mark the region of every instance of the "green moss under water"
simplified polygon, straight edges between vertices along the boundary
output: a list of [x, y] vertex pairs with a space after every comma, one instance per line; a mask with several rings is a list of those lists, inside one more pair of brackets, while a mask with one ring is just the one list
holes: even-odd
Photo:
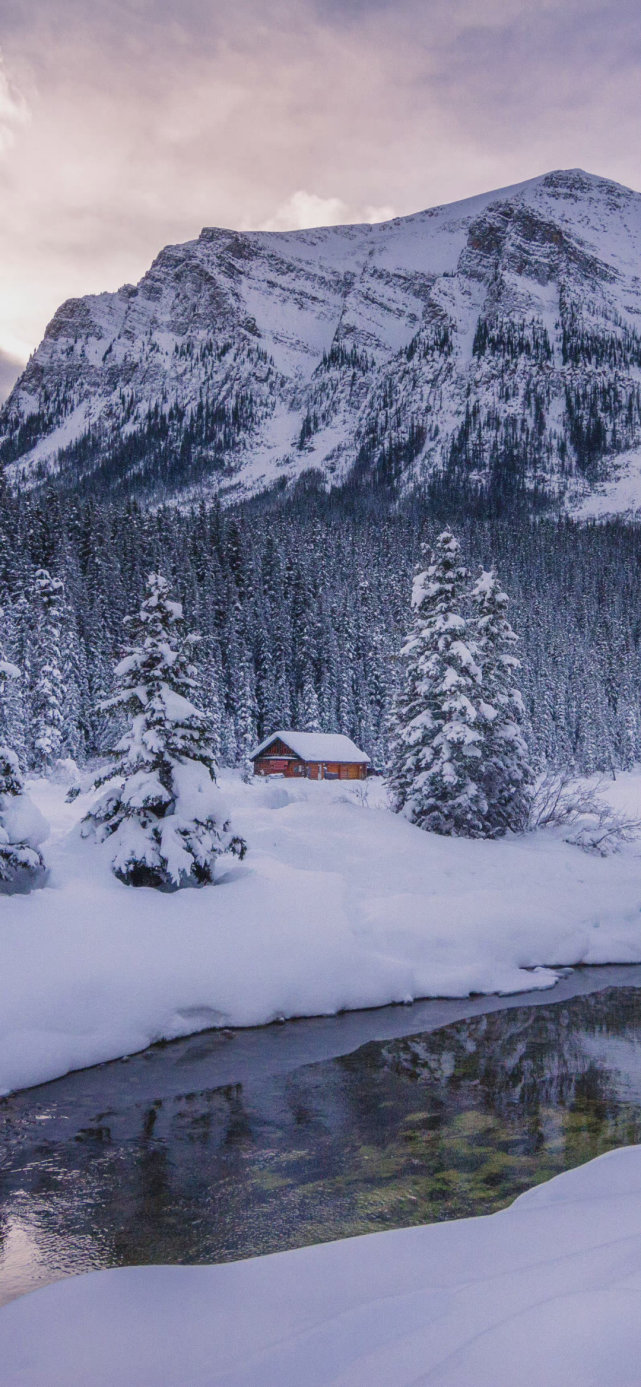
[[[422, 1035], [367, 1045], [345, 1057], [302, 1067], [289, 1074], [167, 1099], [137, 1102], [123, 1065], [123, 1104], [104, 1112], [76, 1114], [71, 1103], [57, 1109], [50, 1093], [47, 1120], [31, 1109], [29, 1095], [18, 1095], [3, 1106], [4, 1187], [0, 1200], [0, 1287], [1, 1291], [3, 1231], [18, 1223], [29, 1236], [34, 1266], [52, 1274], [127, 1263], [220, 1261], [389, 1228], [495, 1212], [528, 1188], [617, 1146], [641, 1142], [641, 994], [635, 988], [613, 989], [563, 1003], [499, 1010]], [[74, 1095], [72, 1078], [63, 1092]]]

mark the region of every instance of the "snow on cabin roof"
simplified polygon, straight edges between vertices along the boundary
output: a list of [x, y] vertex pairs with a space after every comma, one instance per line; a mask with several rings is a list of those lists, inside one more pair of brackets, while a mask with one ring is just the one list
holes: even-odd
[[337, 734], [310, 733], [284, 730], [277, 730], [257, 746], [251, 753], [251, 759], [255, 758], [262, 752], [276, 739], [280, 739], [302, 760], [312, 762], [359, 763], [364, 764], [370, 762], [370, 758], [356, 746], [347, 735]]

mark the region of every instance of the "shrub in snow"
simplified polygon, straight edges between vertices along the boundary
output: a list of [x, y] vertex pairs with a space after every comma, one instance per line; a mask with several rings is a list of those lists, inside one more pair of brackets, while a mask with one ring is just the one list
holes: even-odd
[[390, 787], [394, 808], [420, 827], [443, 834], [484, 837], [487, 807], [482, 781], [484, 721], [479, 712], [481, 672], [469, 625], [462, 613], [468, 575], [460, 560], [460, 545], [448, 529], [439, 536], [433, 551], [424, 546], [427, 567], [415, 574], [412, 596], [413, 619], [410, 633], [401, 653], [405, 672], [397, 702], [392, 733], [392, 763]]
[[[42, 816], [25, 793], [17, 755], [14, 751], [5, 745], [0, 745], [0, 891], [4, 893], [29, 889], [42, 881], [45, 869], [39, 846], [47, 833], [47, 826]], [[20, 678], [17, 667], [0, 659], [0, 690], [4, 690], [7, 680]]]
[[139, 615], [126, 621], [133, 640], [124, 659], [116, 667], [117, 692], [102, 703], [105, 710], [118, 710], [129, 714], [129, 726], [114, 750], [112, 763], [95, 784], [104, 791], [84, 820], [84, 832], [95, 831], [100, 839], [113, 839], [112, 867], [117, 877], [127, 884], [169, 890], [212, 882], [217, 857], [228, 850], [242, 857], [246, 844], [230, 832], [215, 780], [215, 765], [206, 716], [193, 701], [198, 681], [191, 654], [197, 637], [185, 633], [182, 606], [170, 599], [168, 582], [158, 574], [151, 574]]
[[520, 662], [513, 652], [517, 638], [506, 617], [508, 598], [493, 572], [483, 571], [472, 589], [472, 602], [476, 614], [475, 629], [476, 647], [481, 665], [482, 698], [477, 708], [484, 728], [480, 776], [486, 802], [484, 829], [486, 837], [500, 836], [508, 830], [521, 831], [528, 826], [533, 778], [522, 728], [524, 709], [522, 697], [514, 681]]
[[541, 776], [533, 792], [529, 812], [529, 827], [533, 829], [548, 827], [559, 828], [565, 841], [575, 844], [584, 850], [605, 856], [638, 837], [641, 830], [641, 820], [627, 817], [615, 811], [603, 796], [604, 787], [601, 781], [594, 783], [578, 781], [568, 772], [550, 771]]

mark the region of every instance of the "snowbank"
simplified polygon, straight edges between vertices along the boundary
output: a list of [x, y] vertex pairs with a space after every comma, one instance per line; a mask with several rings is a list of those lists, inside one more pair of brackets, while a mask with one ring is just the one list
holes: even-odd
[[[120, 885], [109, 871], [110, 847], [81, 839], [77, 825], [89, 802], [85, 796], [66, 806], [63, 786], [37, 781], [28, 788], [54, 829], [44, 849], [51, 872], [45, 889], [0, 902], [0, 1091], [35, 1084], [77, 1068], [133, 1052], [161, 1038], [172, 1038], [214, 1025], [249, 1026], [284, 1017], [321, 1014], [432, 996], [463, 997], [471, 993], [512, 992], [553, 986], [555, 965], [641, 962], [641, 847], [637, 844], [608, 859], [590, 857], [550, 832], [492, 842], [446, 839], [427, 834], [371, 802], [382, 801], [382, 785], [368, 783], [369, 805], [345, 784], [273, 781], [246, 785], [231, 776], [222, 782], [235, 827], [251, 845], [246, 860], [220, 859], [220, 885], [168, 895]], [[641, 801], [641, 776], [627, 776], [613, 788], [630, 806]]]
[[72, 1278], [22, 1298], [0, 1311], [0, 1356], [3, 1387], [182, 1387], [299, 1387], [472, 1387], [631, 1387], [638, 1382], [641, 1357], [641, 1146], [614, 1151], [523, 1195], [507, 1210], [490, 1216], [377, 1234], [219, 1266], [127, 1268]]
[[9, 843], [26, 844], [36, 849], [40, 848], [49, 836], [49, 826], [44, 816], [28, 794], [5, 796], [2, 808], [2, 820]]

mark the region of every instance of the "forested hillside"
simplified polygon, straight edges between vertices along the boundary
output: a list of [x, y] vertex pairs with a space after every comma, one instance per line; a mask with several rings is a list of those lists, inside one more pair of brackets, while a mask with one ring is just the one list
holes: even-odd
[[[395, 513], [383, 500], [300, 487], [292, 500], [274, 499], [223, 513], [215, 504], [185, 515], [177, 509], [142, 511], [137, 504], [62, 500], [53, 492], [17, 499], [4, 492], [0, 504], [1, 561], [0, 576], [4, 653], [23, 673], [8, 689], [6, 738], [28, 769], [66, 754], [82, 760], [103, 750], [115, 731], [97, 705], [112, 688], [114, 659], [124, 644], [123, 617], [138, 607], [148, 572], [163, 572], [184, 604], [188, 624], [202, 634], [197, 653], [202, 702], [211, 714], [219, 756], [226, 764], [242, 764], [256, 739], [281, 726], [340, 730], [352, 736], [381, 767], [386, 761], [389, 717], [398, 675], [398, 651], [409, 620], [411, 577], [423, 534], [433, 538], [443, 522], [421, 505]], [[520, 636], [521, 683], [529, 722], [527, 734], [536, 765], [546, 760], [588, 770], [627, 766], [641, 757], [641, 532], [620, 522], [584, 527], [565, 519], [509, 520], [477, 514], [454, 525], [470, 567], [494, 565], [512, 600], [509, 617]]]

